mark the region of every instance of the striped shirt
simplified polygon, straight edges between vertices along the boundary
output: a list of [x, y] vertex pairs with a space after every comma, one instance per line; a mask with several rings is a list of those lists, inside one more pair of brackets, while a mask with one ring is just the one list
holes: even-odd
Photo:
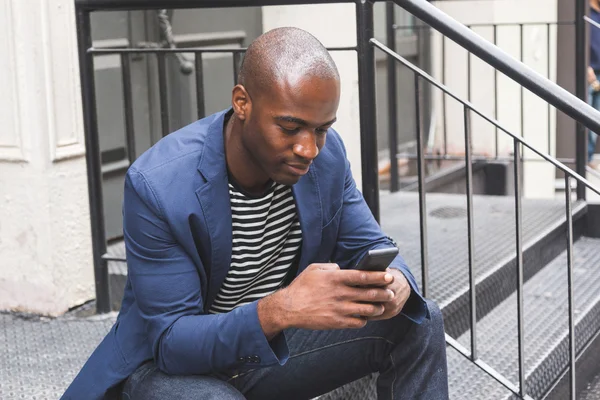
[[291, 187], [280, 184], [273, 183], [266, 193], [258, 197], [248, 196], [229, 182], [229, 189], [232, 217], [232, 253], [230, 269], [210, 310], [212, 314], [228, 312], [235, 308], [252, 302], [271, 294], [284, 285], [289, 271], [295, 263], [301, 244], [301, 231]]

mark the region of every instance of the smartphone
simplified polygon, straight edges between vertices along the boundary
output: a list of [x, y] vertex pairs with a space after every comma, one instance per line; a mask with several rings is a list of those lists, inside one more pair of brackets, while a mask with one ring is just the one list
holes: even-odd
[[368, 252], [360, 261], [356, 267], [356, 269], [368, 271], [385, 271], [386, 269], [398, 254], [399, 250], [395, 247], [391, 247], [389, 248], [377, 249], [368, 251]]

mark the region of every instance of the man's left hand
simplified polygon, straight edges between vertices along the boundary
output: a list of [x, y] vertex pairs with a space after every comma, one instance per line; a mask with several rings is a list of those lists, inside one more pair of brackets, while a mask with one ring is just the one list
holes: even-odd
[[383, 304], [384, 306], [384, 313], [375, 317], [370, 317], [369, 320], [385, 320], [394, 317], [401, 312], [411, 293], [411, 288], [405, 276], [398, 270], [394, 268], [388, 268], [386, 271], [394, 277], [393, 281], [384, 288], [391, 290], [394, 294], [393, 298]]

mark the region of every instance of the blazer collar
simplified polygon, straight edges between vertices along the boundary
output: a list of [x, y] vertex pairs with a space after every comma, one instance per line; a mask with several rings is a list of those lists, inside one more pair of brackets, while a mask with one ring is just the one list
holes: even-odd
[[229, 108], [216, 114], [213, 121], [210, 124], [207, 130], [202, 152], [198, 166], [198, 170], [207, 181], [217, 178], [227, 177], [227, 170], [225, 156], [223, 129], [224, 122], [226, 115], [233, 109]]

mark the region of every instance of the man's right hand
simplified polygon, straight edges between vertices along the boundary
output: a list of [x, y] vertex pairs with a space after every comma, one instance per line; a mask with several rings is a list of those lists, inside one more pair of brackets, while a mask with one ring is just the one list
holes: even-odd
[[587, 80], [590, 85], [594, 83], [597, 79], [596, 75], [592, 67], [588, 67], [587, 70]]
[[352, 328], [362, 328], [367, 322], [367, 318], [380, 316], [384, 311], [382, 303], [390, 300], [394, 295], [392, 291], [383, 288], [393, 280], [393, 276], [386, 272], [347, 270], [341, 270], [337, 264], [312, 264], [305, 270], [287, 287], [259, 301], [259, 319], [266, 335], [269, 339], [282, 330], [291, 327], [318, 330]]

